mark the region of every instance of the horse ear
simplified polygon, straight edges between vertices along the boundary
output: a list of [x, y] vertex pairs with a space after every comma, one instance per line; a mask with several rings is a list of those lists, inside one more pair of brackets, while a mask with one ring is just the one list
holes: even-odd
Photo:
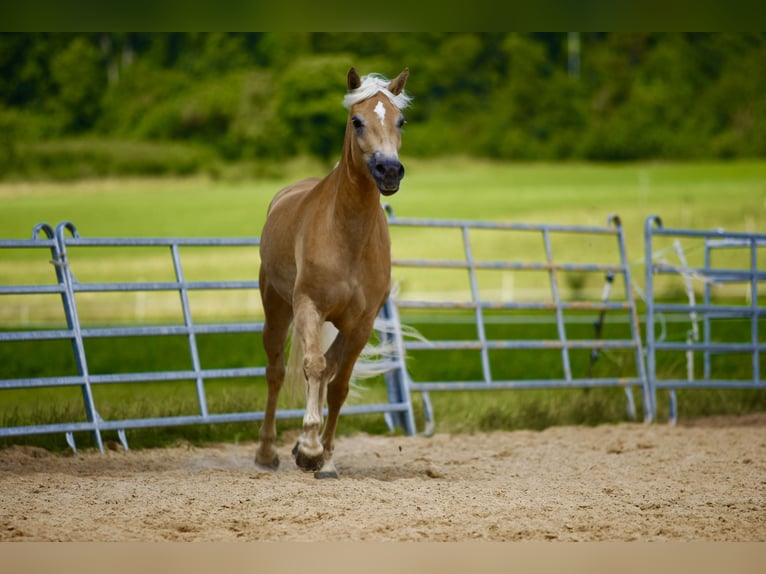
[[348, 73], [347, 79], [348, 89], [349, 91], [353, 91], [361, 86], [361, 79], [354, 67], [351, 67]]
[[403, 90], [405, 86], [409, 73], [409, 69], [405, 68], [396, 78], [389, 83], [388, 89], [391, 93], [395, 95], [399, 95]]

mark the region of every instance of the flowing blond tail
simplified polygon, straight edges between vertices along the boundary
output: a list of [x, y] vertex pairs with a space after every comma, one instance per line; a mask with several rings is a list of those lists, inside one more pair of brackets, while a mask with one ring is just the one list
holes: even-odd
[[283, 387], [286, 405], [289, 409], [301, 407], [301, 401], [305, 393], [305, 380], [303, 368], [303, 351], [301, 343], [296, 334], [295, 324], [293, 324], [290, 330], [290, 334], [288, 354], [285, 377]]

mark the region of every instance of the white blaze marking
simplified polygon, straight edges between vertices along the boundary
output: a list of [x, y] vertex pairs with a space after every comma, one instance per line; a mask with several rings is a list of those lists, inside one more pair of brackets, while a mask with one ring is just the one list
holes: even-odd
[[385, 124], [385, 118], [386, 112], [385, 108], [382, 103], [382, 102], [379, 101], [374, 109], [374, 111], [378, 116], [382, 125], [384, 126]]

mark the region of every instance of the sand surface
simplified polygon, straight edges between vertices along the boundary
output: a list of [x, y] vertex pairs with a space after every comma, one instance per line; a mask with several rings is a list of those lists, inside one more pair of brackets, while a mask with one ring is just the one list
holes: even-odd
[[28, 446], [0, 449], [0, 541], [463, 541], [477, 540], [657, 541], [766, 541], [766, 418], [765, 414], [706, 419], [689, 426], [625, 424], [590, 427], [553, 427], [541, 432], [526, 431], [420, 437], [352, 436], [338, 439], [335, 458], [341, 479], [319, 481], [295, 467], [289, 452], [295, 437], [286, 435], [280, 449], [281, 465], [277, 472], [261, 473], [253, 466], [255, 444], [227, 444], [200, 448], [188, 446], [125, 452], [118, 450], [61, 455]]

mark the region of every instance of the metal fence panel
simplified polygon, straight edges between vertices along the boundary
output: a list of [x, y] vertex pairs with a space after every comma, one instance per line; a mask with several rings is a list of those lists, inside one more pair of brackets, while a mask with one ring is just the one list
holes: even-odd
[[[424, 321], [433, 321], [459, 310], [470, 314], [475, 331], [469, 338], [442, 340], [408, 340], [403, 343], [404, 352], [439, 352], [446, 358], [453, 352], [478, 351], [480, 366], [471, 380], [414, 380], [410, 373], [403, 369], [401, 376], [407, 378], [409, 390], [422, 393], [427, 433], [433, 431], [434, 421], [429, 392], [436, 391], [593, 387], [617, 386], [625, 388], [629, 415], [635, 417], [632, 387], [642, 389], [644, 420], [651, 420], [649, 388], [645, 370], [638, 318], [632, 292], [630, 269], [626, 257], [623, 231], [618, 217], [611, 217], [606, 227], [509, 223], [480, 221], [397, 218], [389, 208], [389, 224], [394, 236], [394, 281], [400, 283], [400, 291], [395, 300], [397, 309], [405, 313], [420, 312], [429, 315]], [[505, 366], [493, 354], [510, 350], [539, 351], [556, 351], [563, 375], [558, 378], [530, 379], [495, 375]], [[542, 298], [528, 298], [485, 296], [480, 274], [494, 272], [506, 273], [542, 272], [547, 278], [548, 293]], [[614, 240], [610, 248], [615, 254], [612, 263], [591, 263], [586, 252], [583, 262], [562, 261], [554, 255], [553, 238], [563, 236], [604, 237]], [[506, 337], [488, 332], [488, 321], [511, 323], [517, 320], [510, 312], [552, 313], [550, 320], [555, 327], [555, 335], [545, 339]], [[464, 296], [429, 296], [419, 297], [409, 285], [414, 281], [405, 272], [418, 271], [423, 276], [445, 270], [461, 275], [467, 292]], [[411, 230], [451, 231], [458, 235], [461, 248], [452, 248], [451, 257], [444, 257], [439, 246], [443, 240], [446, 249], [451, 240], [430, 238], [436, 245], [432, 257], [396, 257], [396, 250], [413, 251], [413, 244], [418, 244]], [[614, 350], [627, 351], [633, 355], [633, 372], [612, 376], [597, 376], [591, 370], [600, 353]], [[561, 276], [565, 273], [604, 277], [604, 288], [598, 296], [562, 296]], [[510, 231], [538, 238], [543, 245], [539, 260], [515, 260], [520, 250], [504, 238]], [[594, 326], [593, 336], [587, 339], [570, 337], [571, 313], [585, 313]], [[491, 259], [475, 255], [476, 240], [474, 234], [495, 234], [489, 241], [502, 246], [502, 256]], [[627, 337], [603, 338], [602, 333], [607, 313], [611, 320], [622, 320], [628, 327]], [[574, 371], [571, 354], [577, 350], [590, 350], [590, 366], [584, 371]], [[621, 277], [625, 295], [616, 301], [609, 301], [615, 277]], [[410, 234], [410, 238], [397, 241], [397, 229]]]
[[[766, 349], [766, 301], [762, 292], [766, 286], [766, 234], [665, 228], [657, 215], [647, 218], [645, 225], [646, 342], [648, 376], [652, 385], [652, 406], [656, 411], [656, 395], [659, 388], [669, 391], [669, 420], [674, 423], [677, 418], [677, 404], [676, 389], [705, 388], [766, 388], [761, 365]], [[675, 333], [667, 333], [666, 317], [686, 317], [688, 330]], [[721, 369], [713, 369], [713, 360], [727, 360]], [[672, 368], [670, 363], [685, 366], [685, 373]], [[736, 321], [743, 323], [741, 329], [731, 327]]]
[[[0, 342], [56, 340], [70, 340], [77, 373], [0, 380], [0, 389], [38, 389], [50, 387], [81, 387], [86, 420], [0, 428], [0, 437], [63, 432], [71, 448], [76, 449], [74, 432], [91, 432], [98, 447], [103, 452], [102, 431], [117, 431], [124, 448], [128, 448], [125, 430], [150, 427], [256, 421], [263, 420], [263, 411], [209, 413], [206, 383], [213, 379], [258, 378], [265, 376], [265, 365], [254, 363], [246, 367], [204, 368], [200, 357], [198, 336], [214, 334], [259, 334], [264, 324], [259, 321], [200, 322], [194, 318], [189, 294], [200, 291], [244, 290], [258, 292], [258, 280], [213, 280], [191, 281], [186, 278], [182, 249], [191, 247], [215, 250], [224, 247], [242, 247], [257, 251], [260, 238], [82, 238], [73, 223], [63, 222], [54, 229], [45, 223], [35, 226], [32, 240], [0, 240], [0, 249], [48, 249], [52, 256], [51, 263], [55, 271], [55, 282], [43, 285], [1, 285], [0, 295], [60, 294], [67, 328], [37, 329], [16, 328], [0, 331]], [[191, 415], [135, 418], [119, 420], [104, 420], [99, 413], [93, 394], [93, 386], [174, 381], [194, 381], [198, 411]], [[128, 373], [114, 372], [92, 373], [85, 342], [98, 339], [113, 341], [126, 337], [172, 337], [185, 337], [190, 367], [182, 369], [167, 368]], [[82, 326], [82, 311], [78, 310], [78, 296], [106, 293], [175, 293], [180, 298], [181, 324]], [[86, 254], [74, 265], [69, 255], [73, 251], [83, 252], [93, 249], [116, 250], [126, 248], [164, 248], [172, 265], [172, 278], [160, 281], [99, 279], [95, 281], [78, 281], [75, 268], [82, 272]], [[386, 380], [390, 403], [353, 405], [344, 408], [342, 414], [384, 413], [390, 424], [401, 425], [407, 432], [414, 432], [409, 394], [398, 379], [390, 377]], [[282, 409], [277, 414], [279, 419], [303, 417], [303, 409]], [[253, 341], [253, 350], [260, 344], [259, 339]], [[134, 386], [136, 396], [140, 396], [140, 389]], [[385, 311], [390, 315], [390, 304]]]
[[[669, 390], [671, 422], [677, 417], [676, 388], [766, 388], [763, 377], [764, 330], [766, 234], [665, 229], [657, 216], [648, 219], [645, 226], [646, 358], [644, 353], [622, 225], [612, 216], [605, 227], [401, 218], [388, 211], [394, 243], [394, 280], [400, 288], [381, 310], [381, 318], [394, 328], [379, 331], [380, 338], [393, 342], [398, 351], [385, 361], [388, 403], [346, 406], [342, 414], [383, 413], [390, 427], [416, 433], [410, 393], [421, 393], [427, 433], [434, 432], [434, 415], [429, 395], [432, 391], [613, 387], [624, 387], [629, 415], [635, 416], [633, 388], [641, 389], [644, 421], [655, 420], [657, 390]], [[0, 428], [0, 437], [62, 432], [75, 449], [74, 433], [90, 432], [103, 451], [102, 431], [115, 431], [127, 449], [125, 429], [262, 420], [263, 411], [210, 413], [206, 383], [213, 379], [263, 378], [266, 367], [256, 361], [244, 367], [206, 367], [199, 354], [199, 337], [217, 334], [259, 334], [263, 327], [261, 321], [200, 321], [193, 315], [191, 297], [198, 292], [236, 290], [257, 292], [257, 279], [210, 280], [210, 270], [203, 270], [204, 278], [190, 278], [184, 249], [258, 248], [259, 238], [82, 238], [74, 225], [66, 221], [55, 228], [39, 223], [29, 240], [0, 240], [0, 249], [39, 250], [50, 254], [49, 280], [0, 286], [0, 297], [58, 296], [63, 323], [41, 328], [10, 328], [0, 331], [0, 343], [62, 341], [70, 343], [74, 370], [52, 375], [0, 380], [0, 390], [72, 387], [81, 390], [83, 420]], [[188, 415], [105, 420], [99, 415], [93, 389], [98, 385], [193, 381], [198, 412]], [[94, 372], [89, 363], [86, 341], [112, 341], [127, 337], [183, 337], [190, 366], [139, 372]], [[173, 294], [180, 309], [179, 321], [161, 324], [83, 323], [81, 297], [124, 293]], [[80, 281], [74, 271], [86, 273], [88, 250], [161, 249], [173, 272], [161, 279], [99, 277]], [[406, 363], [407, 354], [438, 353], [445, 357], [461, 351], [476, 354], [476, 367], [471, 376], [448, 376], [440, 380], [421, 380]], [[408, 338], [401, 324], [402, 312], [406, 320], [419, 312], [421, 322], [463, 321], [471, 334], [454, 337]], [[509, 375], [504, 352], [542, 353], [561, 376], [534, 378]], [[720, 357], [747, 356], [751, 370], [744, 378], [721, 377], [714, 364]], [[601, 356], [616, 352], [633, 358], [616, 373], [594, 369]], [[546, 324], [547, 336], [507, 336], [503, 330], [510, 325], [532, 326], [539, 320]], [[657, 359], [663, 354], [680, 354], [686, 366], [685, 376], [663, 370]], [[720, 322], [735, 320], [746, 323], [738, 340], [724, 340], [719, 333]], [[688, 329], [681, 338], [666, 335], [666, 317], [688, 317]], [[598, 237], [606, 241], [607, 260], [595, 262], [590, 246]], [[527, 289], [513, 278], [533, 273], [546, 287]], [[278, 418], [301, 418], [303, 409], [279, 410]], [[436, 294], [440, 273], [450, 273], [447, 290]], [[427, 237], [431, 244], [426, 255], [418, 254], [419, 238]], [[593, 282], [582, 277], [603, 279], [600, 292], [582, 286]], [[588, 338], [574, 328], [579, 321], [594, 329]], [[673, 245], [659, 250], [658, 238], [675, 239]], [[679, 241], [702, 241], [699, 253]], [[499, 273], [503, 286], [494, 292], [486, 284], [496, 282]], [[681, 287], [666, 286], [664, 278], [680, 279]], [[585, 239], [585, 248], [572, 247], [576, 238]], [[507, 236], [512, 233], [523, 239], [515, 244]], [[70, 258], [72, 251], [79, 253], [75, 264]], [[582, 360], [582, 352], [588, 353], [587, 365]]]

